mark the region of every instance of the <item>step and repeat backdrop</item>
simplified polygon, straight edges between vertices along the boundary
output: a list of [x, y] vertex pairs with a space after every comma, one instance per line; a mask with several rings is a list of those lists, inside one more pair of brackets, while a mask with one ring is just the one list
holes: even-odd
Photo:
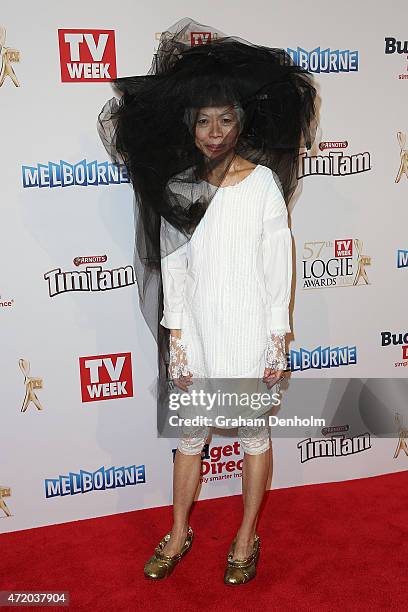
[[[404, 0], [373, 7], [369, 0], [346, 0], [335, 6], [322, 0], [313, 3], [255, 0], [251, 3], [158, 1], [153, 5], [131, 0], [58, 3], [43, 0], [17, 7], [5, 3], [0, 13], [1, 203], [0, 252], [1, 405], [0, 410], [0, 530], [4, 532], [170, 504], [176, 439], [158, 437], [156, 426], [157, 347], [140, 311], [133, 262], [133, 194], [125, 170], [112, 166], [96, 132], [97, 115], [105, 101], [114, 95], [110, 79], [147, 72], [161, 32], [185, 16], [209, 26], [191, 36], [191, 44], [207, 44], [212, 27], [255, 43], [285, 48], [295, 61], [314, 73], [319, 93], [320, 126], [312, 150], [303, 153], [299, 170], [300, 188], [289, 208], [294, 245], [294, 280], [291, 321], [293, 332], [288, 338], [288, 376], [303, 390], [292, 396], [291, 412], [302, 417], [330, 415], [329, 425], [298, 436], [273, 436], [274, 462], [271, 488], [344, 480], [408, 469], [407, 419], [408, 325], [406, 312], [408, 279], [408, 8]], [[242, 452], [234, 432], [216, 432], [203, 451], [200, 499], [237, 494], [241, 491]], [[309, 393], [307, 383], [320, 382], [321, 394]]]

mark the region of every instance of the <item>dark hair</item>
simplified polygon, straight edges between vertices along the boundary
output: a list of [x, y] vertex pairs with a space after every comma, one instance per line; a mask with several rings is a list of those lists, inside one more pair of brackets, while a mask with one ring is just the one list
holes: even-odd
[[[183, 121], [187, 126], [191, 134], [193, 134], [194, 129], [197, 117], [200, 109], [195, 107], [189, 107], [185, 109]], [[245, 113], [241, 105], [237, 103], [231, 105], [235, 112], [237, 116], [241, 133], [244, 125]]]

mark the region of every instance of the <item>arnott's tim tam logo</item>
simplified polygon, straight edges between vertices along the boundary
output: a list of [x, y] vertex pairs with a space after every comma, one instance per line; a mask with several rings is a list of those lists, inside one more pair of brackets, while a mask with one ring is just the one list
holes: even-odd
[[76, 257], [72, 260], [75, 266], [79, 266], [85, 264], [91, 264], [104, 263], [108, 260], [106, 255], [95, 255], [93, 256], [82, 256]]
[[[95, 292], [104, 291], [126, 287], [135, 284], [135, 273], [132, 265], [110, 269], [104, 268], [100, 265], [88, 265], [82, 270], [76, 270], [64, 271], [60, 268], [53, 269], [44, 274], [44, 278], [48, 285], [49, 296], [54, 297], [61, 294], [69, 292]], [[83, 262], [74, 260], [74, 264], [78, 266]]]
[[359, 453], [370, 450], [372, 446], [369, 431], [354, 437], [346, 437], [343, 435], [333, 435], [329, 438], [313, 440], [311, 438], [305, 439], [296, 445], [300, 452], [300, 462], [304, 463], [313, 459], [332, 457], [342, 457]]
[[335, 149], [346, 148], [348, 145], [348, 141], [328, 141], [324, 142], [320, 142], [319, 145], [319, 149], [323, 151], [323, 150], [333, 148], [331, 149]]
[[342, 141], [327, 141], [319, 143], [319, 150], [324, 151], [327, 149], [334, 149], [326, 154], [312, 155], [306, 152], [301, 154], [298, 175], [298, 179], [308, 176], [317, 175], [325, 175], [342, 177], [355, 174], [359, 174], [371, 170], [371, 157], [369, 151], [354, 153], [348, 153], [342, 151], [349, 145], [348, 140]]

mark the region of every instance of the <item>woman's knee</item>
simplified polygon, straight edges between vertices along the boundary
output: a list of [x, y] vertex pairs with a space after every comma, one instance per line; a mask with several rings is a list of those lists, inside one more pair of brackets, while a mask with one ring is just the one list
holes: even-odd
[[209, 433], [209, 429], [205, 427], [201, 428], [196, 428], [193, 430], [183, 430], [182, 436], [180, 437], [177, 448], [181, 453], [189, 455], [201, 454], [204, 445]]
[[247, 426], [238, 428], [238, 438], [242, 449], [245, 453], [253, 455], [260, 454], [265, 452], [271, 447], [270, 436], [270, 431], [269, 426], [251, 427]]

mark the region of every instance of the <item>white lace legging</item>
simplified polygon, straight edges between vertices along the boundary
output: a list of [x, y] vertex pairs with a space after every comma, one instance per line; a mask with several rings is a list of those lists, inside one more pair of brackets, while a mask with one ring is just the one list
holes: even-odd
[[[270, 446], [270, 427], [266, 426], [244, 426], [238, 427], [238, 439], [242, 449], [245, 453], [254, 455], [266, 452]], [[178, 449], [182, 454], [192, 455], [201, 453], [205, 442], [210, 432], [210, 426], [198, 426], [196, 427], [183, 427], [182, 434], [178, 443]]]

